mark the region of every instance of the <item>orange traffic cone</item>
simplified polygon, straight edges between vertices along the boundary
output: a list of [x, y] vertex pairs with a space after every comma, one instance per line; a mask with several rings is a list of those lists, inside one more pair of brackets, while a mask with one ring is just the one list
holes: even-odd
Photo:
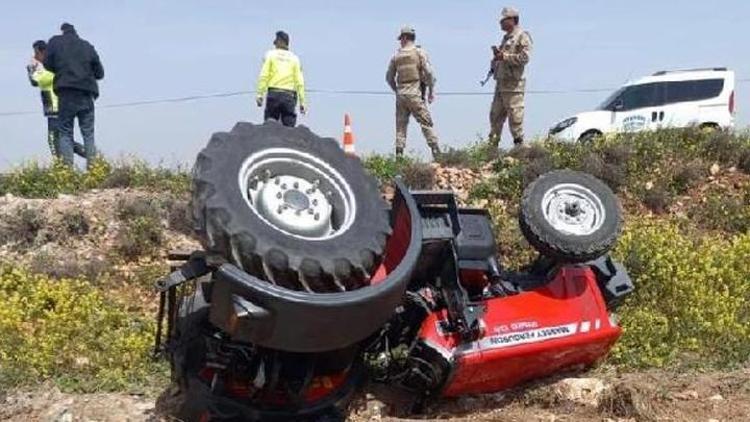
[[354, 142], [354, 136], [351, 125], [351, 121], [350, 117], [347, 112], [344, 117], [344, 124], [343, 145], [344, 153], [352, 155], [356, 155], [355, 151]]

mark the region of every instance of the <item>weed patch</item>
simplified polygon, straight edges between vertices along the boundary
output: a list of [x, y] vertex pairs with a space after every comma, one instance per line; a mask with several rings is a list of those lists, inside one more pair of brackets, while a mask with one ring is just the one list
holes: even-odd
[[112, 263], [105, 259], [92, 258], [86, 259], [77, 259], [75, 255], [69, 254], [62, 250], [57, 250], [51, 251], [45, 250], [34, 254], [27, 268], [34, 274], [43, 274], [52, 278], [58, 279], [63, 278], [76, 278], [96, 283], [112, 270]]
[[47, 222], [44, 214], [42, 210], [24, 205], [18, 209], [12, 214], [7, 216], [0, 224], [0, 244], [11, 244], [18, 250], [27, 248], [33, 246]]
[[490, 163], [499, 158], [500, 154], [499, 150], [488, 142], [480, 141], [474, 143], [468, 147], [459, 149], [450, 147], [444, 148], [437, 161], [443, 166], [461, 168], [469, 168], [474, 170], [478, 170]]
[[0, 270], [0, 385], [6, 388], [48, 380], [52, 380], [66, 390], [82, 391], [121, 390], [143, 383], [156, 373], [163, 373], [163, 368], [152, 361], [149, 356], [154, 328], [151, 320], [138, 315], [130, 314], [121, 307], [112, 304], [98, 291], [87, 283], [71, 279], [54, 280], [44, 276], [4, 265]]
[[162, 208], [157, 200], [138, 197], [120, 201], [117, 206], [117, 216], [122, 222], [124, 226], [120, 231], [116, 240], [115, 250], [127, 261], [133, 261], [141, 257], [158, 255], [165, 240], [162, 222]]
[[723, 236], [705, 236], [697, 239], [686, 236], [672, 223], [648, 219], [631, 222], [620, 241], [615, 254], [626, 265], [637, 288], [620, 310], [625, 334], [616, 347], [613, 357], [615, 362], [629, 367], [664, 366], [674, 365], [681, 360], [683, 365], [709, 366], [726, 366], [745, 362], [750, 354], [750, 286], [747, 282], [750, 271], [750, 233], [727, 238]]
[[738, 195], [731, 195], [722, 190], [716, 190], [709, 192], [704, 202], [694, 204], [689, 210], [688, 215], [697, 226], [710, 230], [720, 231], [728, 233], [750, 233], [750, 185], [744, 189], [745, 191]]
[[433, 168], [428, 164], [407, 156], [402, 157], [378, 155], [372, 155], [364, 158], [363, 164], [368, 172], [380, 182], [381, 186], [391, 184], [397, 176], [403, 177], [404, 183], [414, 189], [428, 189], [435, 185], [435, 173]]
[[187, 192], [190, 188], [190, 174], [187, 170], [180, 168], [173, 169], [161, 167], [152, 167], [141, 161], [122, 162], [114, 164], [98, 158], [87, 171], [81, 172], [58, 161], [54, 162], [48, 166], [42, 166], [34, 161], [20, 166], [12, 170], [0, 180], [0, 195], [9, 194], [30, 198], [53, 198], [60, 194], [73, 194], [92, 189], [117, 188], [139, 188], [154, 191]]
[[165, 241], [163, 228], [160, 220], [144, 217], [137, 217], [127, 221], [124, 229], [120, 231], [116, 241], [115, 249], [126, 261], [134, 261], [141, 257], [148, 256], [155, 256], [161, 253], [161, 248]]

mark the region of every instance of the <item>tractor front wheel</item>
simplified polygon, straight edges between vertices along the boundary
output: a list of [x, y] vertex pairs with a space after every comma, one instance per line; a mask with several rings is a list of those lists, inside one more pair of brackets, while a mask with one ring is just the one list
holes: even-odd
[[607, 185], [589, 174], [568, 170], [559, 170], [543, 174], [526, 188], [523, 195], [519, 215], [520, 227], [527, 240], [544, 256], [560, 262], [574, 263], [590, 261], [607, 253], [614, 245], [621, 231], [623, 222], [621, 207], [617, 198]]

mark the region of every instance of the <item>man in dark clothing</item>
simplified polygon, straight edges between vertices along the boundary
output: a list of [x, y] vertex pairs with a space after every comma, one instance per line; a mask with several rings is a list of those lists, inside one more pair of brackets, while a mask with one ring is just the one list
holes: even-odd
[[[46, 52], [47, 44], [44, 40], [39, 40], [34, 42], [32, 46], [34, 53], [30, 63], [26, 67], [29, 80], [32, 86], [38, 87], [40, 91], [44, 115], [47, 117], [48, 125], [48, 132], [47, 137], [50, 149], [54, 158], [59, 158], [58, 145], [58, 97], [54, 94], [53, 86], [54, 74], [43, 67], [43, 63]], [[85, 158], [85, 150], [82, 144], [74, 142], [74, 150], [77, 155]]]
[[44, 67], [55, 74], [54, 81], [54, 90], [59, 98], [59, 152], [64, 162], [69, 165], [73, 165], [74, 153], [73, 133], [74, 129], [74, 121], [77, 117], [83, 140], [86, 153], [87, 165], [91, 165], [96, 155], [94, 132], [95, 113], [94, 100], [99, 96], [97, 80], [103, 79], [104, 71], [97, 52], [89, 42], [80, 38], [71, 24], [65, 23], [61, 26], [62, 34], [51, 38], [48, 43], [46, 55], [44, 61]]

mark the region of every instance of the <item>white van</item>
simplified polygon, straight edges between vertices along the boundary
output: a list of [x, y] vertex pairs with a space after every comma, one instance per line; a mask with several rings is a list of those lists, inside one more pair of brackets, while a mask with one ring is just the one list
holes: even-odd
[[658, 72], [625, 85], [612, 94], [594, 111], [584, 112], [563, 120], [550, 129], [549, 134], [553, 138], [570, 141], [587, 141], [599, 135], [616, 132], [630, 132], [663, 128], [679, 128], [691, 126], [722, 128], [730, 128], [734, 126], [735, 103], [735, 72], [722, 68], [712, 68]]

